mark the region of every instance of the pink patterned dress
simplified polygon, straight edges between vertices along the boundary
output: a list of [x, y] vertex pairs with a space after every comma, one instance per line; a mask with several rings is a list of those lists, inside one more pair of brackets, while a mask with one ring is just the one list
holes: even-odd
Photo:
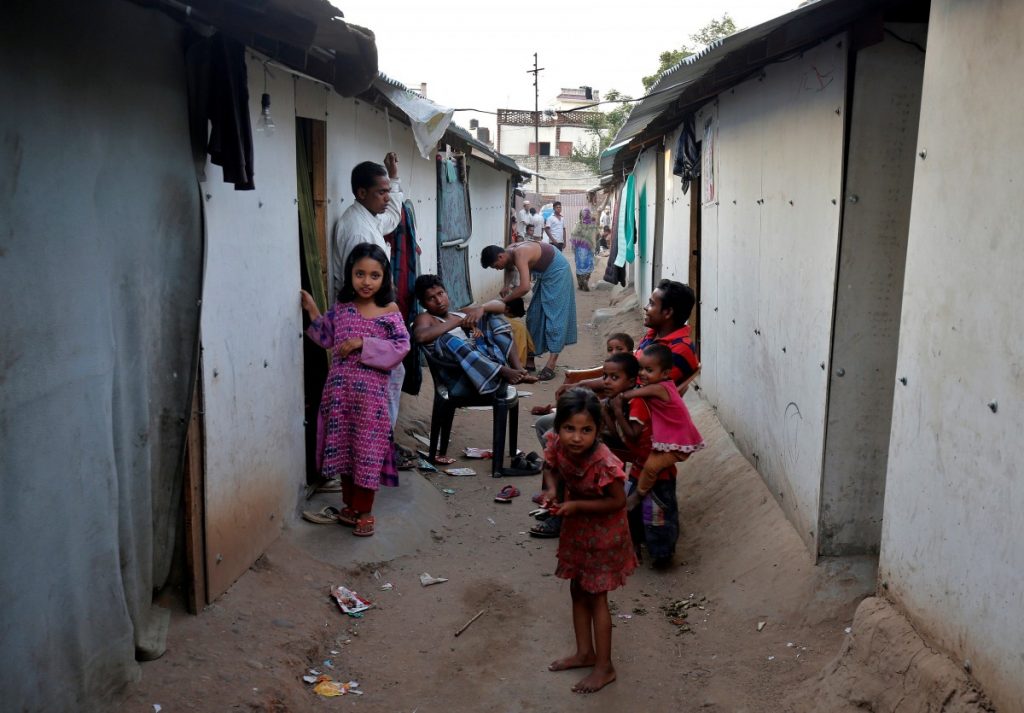
[[[317, 436], [317, 467], [324, 477], [352, 476], [356, 485], [373, 490], [378, 490], [381, 484], [392, 486], [399, 484], [393, 460], [392, 435], [388, 406], [389, 400], [388, 380], [390, 371], [399, 364], [410, 349], [409, 334], [398, 311], [372, 318], [364, 318], [353, 303], [337, 303], [308, 327], [306, 335], [317, 344], [332, 351], [332, 360], [324, 388], [318, 417]], [[338, 355], [337, 348], [349, 337], [362, 337], [363, 347], [343, 358]]]
[[683, 454], [690, 454], [705, 448], [705, 443], [673, 381], [667, 380], [657, 384], [664, 388], [668, 396], [667, 402], [656, 398], [644, 399], [651, 413], [652, 425], [652, 450], [662, 452], [677, 452]]
[[[628, 526], [625, 508], [605, 514], [575, 514], [563, 518], [558, 550], [558, 563], [555, 574], [560, 578], [577, 580], [584, 590], [591, 593], [607, 592], [625, 584], [627, 577], [636, 569], [637, 561]], [[561, 448], [556, 434], [549, 432], [544, 453], [546, 464], [565, 483], [565, 501], [593, 499], [603, 497], [605, 488], [616, 480], [625, 481], [622, 463], [603, 443], [598, 443], [582, 463], [570, 459]]]

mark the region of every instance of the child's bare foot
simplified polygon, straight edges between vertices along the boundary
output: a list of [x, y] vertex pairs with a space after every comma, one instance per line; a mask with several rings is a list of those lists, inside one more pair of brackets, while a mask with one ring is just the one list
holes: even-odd
[[616, 671], [610, 663], [607, 667], [597, 667], [587, 676], [575, 684], [572, 688], [573, 691], [579, 693], [588, 693], [595, 692], [607, 685], [616, 680]]
[[549, 671], [559, 671], [577, 668], [593, 666], [596, 660], [596, 655], [592, 653], [590, 654], [581, 654], [577, 653], [553, 662], [549, 665]]

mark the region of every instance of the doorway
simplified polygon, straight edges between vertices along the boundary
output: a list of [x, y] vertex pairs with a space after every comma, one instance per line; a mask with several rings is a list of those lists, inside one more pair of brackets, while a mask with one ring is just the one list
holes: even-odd
[[[335, 298], [327, 294], [326, 161], [326, 122], [296, 116], [296, 146], [298, 214], [301, 280], [302, 288], [312, 294], [321, 312], [325, 312]], [[305, 468], [307, 485], [312, 486], [321, 481], [316, 465], [317, 420], [323, 388], [329, 365], [329, 354], [308, 339], [303, 339], [303, 367]], [[309, 327], [309, 319], [303, 312], [303, 328]]]
[[[702, 188], [701, 183], [701, 177], [691, 178], [690, 188], [689, 217], [689, 238], [688, 283], [695, 295], [695, 306], [690, 320], [691, 328], [691, 335], [699, 360], [700, 356], [701, 332], [701, 223], [702, 209], [700, 197]], [[697, 150], [700, 156], [701, 144], [697, 143]]]

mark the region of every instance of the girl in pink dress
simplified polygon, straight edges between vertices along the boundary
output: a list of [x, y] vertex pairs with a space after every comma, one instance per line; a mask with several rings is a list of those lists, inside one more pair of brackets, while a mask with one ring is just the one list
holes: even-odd
[[325, 478], [340, 477], [344, 506], [337, 518], [343, 524], [353, 527], [356, 536], [371, 536], [374, 532], [374, 519], [371, 513], [374, 497], [381, 484], [396, 486], [398, 481], [393, 454], [388, 385], [389, 372], [399, 364], [410, 349], [409, 335], [398, 307], [394, 302], [390, 265], [384, 252], [376, 245], [365, 243], [352, 248], [345, 265], [346, 278], [336, 304], [322, 316], [311, 294], [302, 290], [302, 305], [312, 321], [305, 334], [316, 343], [331, 351], [331, 364], [324, 387], [317, 424], [317, 467]]
[[[611, 620], [606, 593], [622, 585], [637, 566], [625, 512], [624, 474], [621, 462], [597, 439], [601, 423], [601, 407], [593, 391], [574, 387], [558, 399], [553, 431], [547, 434], [544, 473], [545, 490], [542, 501], [552, 513], [562, 517], [556, 576], [570, 580], [576, 648], [574, 653], [551, 664], [548, 669], [555, 671], [592, 666], [592, 672], [573, 686], [574, 692], [587, 693], [596, 691], [615, 680], [616, 674], [611, 661]], [[564, 489], [564, 502], [557, 501], [559, 489]]]
[[627, 509], [631, 509], [640, 503], [657, 480], [658, 473], [688, 458], [692, 453], [705, 447], [704, 440], [695, 425], [671, 377], [673, 355], [669, 348], [660, 344], [652, 344], [644, 349], [639, 358], [640, 369], [638, 380], [640, 386], [622, 394], [622, 399], [642, 398], [651, 412], [652, 449], [637, 479], [637, 486], [628, 498]]

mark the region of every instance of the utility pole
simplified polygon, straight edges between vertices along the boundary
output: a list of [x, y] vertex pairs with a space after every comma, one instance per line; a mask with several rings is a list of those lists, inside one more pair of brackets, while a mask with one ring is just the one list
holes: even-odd
[[539, 195], [539, 168], [540, 164], [539, 135], [539, 97], [538, 80], [539, 72], [545, 69], [538, 67], [538, 55], [535, 51], [533, 70], [527, 70], [527, 73], [532, 73], [534, 77], [535, 101], [534, 121], [535, 135], [535, 170], [537, 175], [535, 175], [535, 190]]

